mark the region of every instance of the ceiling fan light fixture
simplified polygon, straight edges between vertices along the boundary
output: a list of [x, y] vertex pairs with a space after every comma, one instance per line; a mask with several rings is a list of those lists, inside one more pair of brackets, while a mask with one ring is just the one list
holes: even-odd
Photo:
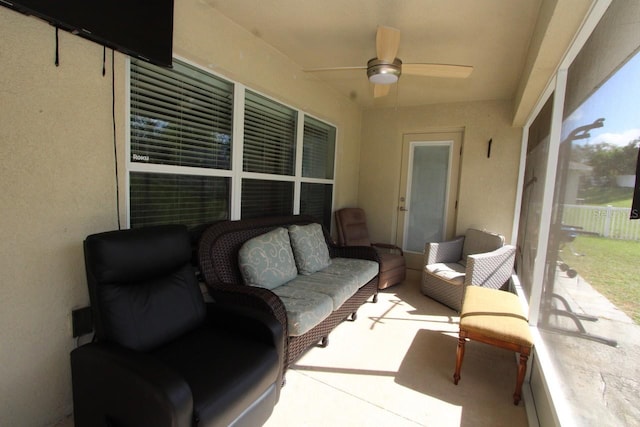
[[397, 82], [401, 73], [401, 68], [402, 62], [397, 58], [391, 63], [375, 58], [368, 61], [367, 68], [367, 74], [370, 82], [376, 84], [392, 84]]

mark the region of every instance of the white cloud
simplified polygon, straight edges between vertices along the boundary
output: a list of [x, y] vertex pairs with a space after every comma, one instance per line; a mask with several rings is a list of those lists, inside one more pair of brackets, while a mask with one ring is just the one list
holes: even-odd
[[640, 138], [640, 129], [638, 128], [627, 130], [621, 133], [605, 133], [599, 134], [590, 138], [589, 143], [592, 144], [596, 144], [604, 142], [614, 145], [620, 146], [624, 146], [635, 139]]

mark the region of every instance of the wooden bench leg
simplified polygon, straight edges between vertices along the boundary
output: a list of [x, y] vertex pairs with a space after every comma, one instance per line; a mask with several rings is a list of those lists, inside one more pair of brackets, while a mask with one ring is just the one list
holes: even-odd
[[460, 377], [460, 372], [465, 350], [466, 337], [460, 336], [458, 340], [457, 352], [456, 357], [456, 366], [454, 376], [454, 384], [457, 385], [459, 381]]
[[521, 399], [521, 395], [522, 387], [524, 379], [526, 373], [526, 369], [529, 355], [529, 349], [523, 348], [520, 353], [518, 370], [516, 386], [515, 391], [513, 396], [514, 400], [514, 405], [518, 405]]

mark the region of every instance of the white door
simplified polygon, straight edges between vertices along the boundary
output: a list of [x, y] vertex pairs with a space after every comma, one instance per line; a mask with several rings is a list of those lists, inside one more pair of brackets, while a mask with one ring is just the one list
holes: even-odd
[[448, 132], [446, 133], [408, 134], [403, 137], [403, 153], [397, 236], [396, 244], [402, 247], [405, 254], [408, 269], [421, 271], [423, 262], [424, 243], [441, 241], [453, 238], [455, 231], [455, 225], [462, 132]]

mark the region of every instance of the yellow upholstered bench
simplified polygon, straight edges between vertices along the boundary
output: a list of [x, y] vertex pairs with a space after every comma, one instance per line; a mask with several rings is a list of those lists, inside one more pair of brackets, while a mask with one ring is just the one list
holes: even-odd
[[460, 379], [460, 371], [465, 350], [465, 341], [470, 339], [520, 353], [515, 393], [513, 397], [515, 406], [520, 402], [522, 385], [526, 371], [526, 367], [533, 343], [533, 339], [530, 332], [527, 318], [524, 313], [517, 296], [509, 292], [476, 286], [469, 286], [466, 290], [460, 316], [459, 335], [454, 381], [456, 385]]

